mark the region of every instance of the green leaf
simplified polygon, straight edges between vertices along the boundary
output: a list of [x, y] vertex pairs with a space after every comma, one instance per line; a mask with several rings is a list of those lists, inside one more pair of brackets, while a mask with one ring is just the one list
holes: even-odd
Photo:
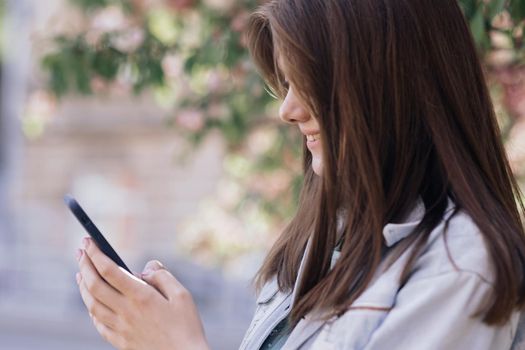
[[70, 0], [72, 4], [82, 8], [89, 11], [97, 9], [108, 5], [109, 1], [107, 0]]
[[487, 41], [487, 35], [485, 25], [485, 21], [483, 13], [483, 10], [480, 6], [472, 19], [471, 18], [470, 24], [471, 30], [474, 38], [478, 46], [484, 46]]
[[198, 53], [194, 53], [185, 60], [184, 67], [184, 71], [189, 74], [191, 72], [198, 61]]
[[107, 80], [112, 80], [116, 77], [120, 64], [120, 55], [114, 50], [107, 49], [95, 53], [93, 61], [93, 70], [99, 75]]
[[525, 0], [511, 0], [509, 6], [509, 12], [512, 18], [515, 22], [521, 22], [525, 17]]
[[487, 15], [489, 19], [491, 19], [503, 11], [505, 7], [506, 1], [507, 0], [490, 0], [486, 6], [487, 10]]
[[76, 87], [79, 92], [83, 94], [92, 94], [91, 85], [91, 77], [90, 64], [86, 53], [73, 62], [72, 66], [74, 78], [75, 78]]
[[476, 0], [460, 0], [459, 2], [462, 9], [465, 15], [468, 19], [471, 19], [475, 14], [479, 6], [478, 1]]
[[69, 0], [73, 5], [79, 7], [87, 12], [91, 12], [98, 9], [106, 7], [110, 5], [115, 5], [120, 6], [126, 11], [130, 12], [133, 5], [129, 0]]
[[176, 22], [169, 12], [159, 9], [157, 10], [153, 10], [149, 13], [148, 18], [148, 29], [152, 36], [153, 36], [162, 43], [167, 46], [171, 46], [176, 43], [180, 35], [180, 31], [177, 27]]
[[154, 60], [150, 61], [147, 67], [148, 81], [154, 85], [163, 85], [164, 83], [164, 74], [161, 63], [160, 61], [159, 61]]
[[63, 96], [67, 92], [69, 87], [67, 79], [67, 62], [64, 62], [64, 57], [59, 54], [50, 54], [44, 57], [42, 61], [42, 67], [48, 70], [50, 75], [49, 85], [54, 94], [59, 97]]
[[225, 56], [223, 60], [226, 66], [230, 68], [234, 67], [241, 59], [246, 57], [246, 53], [245, 49], [240, 46], [239, 41], [240, 43], [240, 38], [239, 34], [234, 32], [230, 32], [226, 37], [226, 49]]

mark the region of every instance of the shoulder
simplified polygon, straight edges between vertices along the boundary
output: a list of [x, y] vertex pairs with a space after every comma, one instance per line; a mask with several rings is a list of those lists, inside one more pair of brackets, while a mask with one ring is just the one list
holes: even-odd
[[509, 349], [515, 335], [520, 313], [515, 312], [506, 324], [496, 327], [490, 326], [484, 323], [480, 311], [493, 290], [492, 260], [482, 233], [471, 217], [463, 210], [447, 213], [440, 224], [433, 229], [422, 252], [416, 260], [407, 281], [401, 284], [400, 277], [411, 251], [405, 251], [402, 256], [386, 269], [381, 271], [367, 288], [353, 303], [342, 316], [332, 321], [319, 336], [317, 344], [333, 342], [336, 348], [395, 349], [421, 349], [421, 334], [425, 334], [425, 346], [429, 349]]
[[460, 209], [445, 216], [441, 223], [431, 231], [429, 239], [423, 252], [416, 262], [415, 273], [421, 278], [429, 277], [458, 272], [471, 277], [475, 279], [479, 279], [488, 284], [492, 285], [494, 282], [494, 275], [492, 259], [488, 247], [488, 243], [477, 225], [469, 214], [462, 209]]

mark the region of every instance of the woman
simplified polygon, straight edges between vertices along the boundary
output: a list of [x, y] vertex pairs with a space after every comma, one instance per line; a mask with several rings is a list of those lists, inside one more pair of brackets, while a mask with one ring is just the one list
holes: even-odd
[[[279, 117], [304, 133], [304, 183], [297, 213], [269, 253], [255, 279], [259, 290], [256, 313], [242, 343], [241, 349], [511, 349], [525, 299], [525, 235], [519, 212], [525, 212], [519, 190], [506, 159], [489, 94], [470, 33], [456, 0], [278, 0], [269, 2], [252, 16], [247, 35], [250, 51], [266, 82], [283, 101]], [[119, 349], [204, 349], [208, 346], [191, 295], [157, 261], [149, 262], [142, 280], [124, 273], [91, 244], [80, 257], [79, 288], [99, 333]]]

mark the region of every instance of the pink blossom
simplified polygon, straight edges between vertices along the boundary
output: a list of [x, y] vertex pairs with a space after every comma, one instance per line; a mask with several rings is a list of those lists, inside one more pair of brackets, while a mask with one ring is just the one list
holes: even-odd
[[166, 77], [171, 78], [176, 78], [180, 76], [182, 74], [183, 70], [183, 63], [181, 59], [177, 56], [173, 54], [169, 54], [164, 57], [161, 62], [162, 68]]
[[125, 28], [127, 25], [127, 21], [125, 16], [120, 6], [110, 6], [103, 9], [97, 13], [94, 17], [92, 21], [92, 28], [96, 30], [100, 31], [104, 33], [126, 29]]
[[525, 116], [525, 70], [520, 67], [514, 67], [510, 68], [505, 68], [496, 73], [498, 80], [502, 84], [504, 93], [503, 100], [504, 105], [507, 107], [512, 117], [519, 118]]
[[99, 93], [107, 91], [108, 87], [108, 83], [102, 78], [99, 76], [95, 76], [91, 79], [90, 84], [91, 90], [96, 93]]
[[219, 72], [215, 70], [210, 72], [208, 76], [207, 83], [208, 91], [213, 93], [214, 92], [218, 92], [223, 86], [223, 80], [220, 73]]
[[230, 113], [230, 110], [226, 104], [214, 102], [215, 103], [211, 103], [208, 107], [207, 115], [210, 119], [223, 120], [227, 119]]
[[525, 120], [521, 120], [515, 124], [510, 133], [508, 141], [506, 145], [507, 152], [510, 164], [512, 169], [515, 174], [519, 174], [525, 171]]
[[196, 132], [202, 130], [205, 124], [204, 120], [204, 116], [203, 112], [197, 109], [186, 109], [181, 111], [177, 114], [176, 119], [177, 125], [189, 131]]
[[167, 5], [172, 9], [177, 11], [184, 10], [190, 8], [194, 6], [195, 0], [167, 0]]
[[242, 11], [236, 15], [233, 19], [231, 23], [231, 29], [236, 32], [243, 32], [246, 25], [248, 21], [250, 14], [250, 13], [246, 11]]
[[56, 111], [57, 105], [56, 97], [51, 93], [44, 90], [38, 90], [31, 93], [26, 108], [26, 114], [34, 117], [35, 116], [43, 120], [50, 120]]
[[204, 5], [205, 5], [211, 9], [222, 12], [227, 12], [231, 10], [236, 4], [236, 0], [203, 0]]
[[122, 52], [129, 53], [133, 52], [143, 43], [145, 35], [143, 29], [138, 27], [134, 27], [124, 31], [117, 34], [113, 37], [112, 42], [115, 47]]

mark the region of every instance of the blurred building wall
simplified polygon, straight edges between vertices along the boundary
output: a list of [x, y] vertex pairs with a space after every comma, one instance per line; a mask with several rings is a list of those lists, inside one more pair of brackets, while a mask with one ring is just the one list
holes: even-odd
[[4, 37], [3, 41], [6, 45], [2, 59], [0, 102], [0, 295], [11, 286], [9, 276], [9, 266], [16, 258], [16, 254], [11, 247], [16, 244], [16, 239], [13, 202], [16, 192], [21, 161], [20, 157], [23, 145], [23, 139], [19, 121], [26, 95], [30, 57], [29, 24], [32, 14], [30, 4], [26, 1], [7, 1], [8, 20], [2, 21], [4, 25], [1, 32]]
[[27, 93], [43, 85], [38, 70], [38, 58], [31, 54], [30, 32], [61, 1], [16, 0], [10, 13], [12, 28], [8, 35], [14, 60], [6, 65], [3, 83], [2, 103], [0, 186], [0, 347], [5, 345], [10, 349], [28, 349], [39, 343], [39, 349], [81, 349], [97, 349], [106, 348], [90, 322], [80, 298], [74, 278], [77, 267], [75, 251], [86, 234], [61, 201], [65, 193], [73, 194], [126, 262], [134, 271], [140, 271], [147, 260], [156, 258], [164, 262], [194, 294], [213, 348], [230, 350], [238, 344], [251, 316], [253, 301], [245, 282], [226, 281], [217, 271], [211, 271], [178, 259], [174, 252], [177, 226], [185, 217], [195, 211], [201, 199], [213, 193], [222, 171], [223, 146], [220, 138], [211, 138], [184, 163], [177, 163], [175, 159], [184, 142], [166, 125], [163, 117], [167, 111], [161, 110], [147, 94], [139, 98], [116, 96], [85, 98], [68, 97], [62, 101], [42, 136], [32, 140], [22, 137], [20, 123]]

